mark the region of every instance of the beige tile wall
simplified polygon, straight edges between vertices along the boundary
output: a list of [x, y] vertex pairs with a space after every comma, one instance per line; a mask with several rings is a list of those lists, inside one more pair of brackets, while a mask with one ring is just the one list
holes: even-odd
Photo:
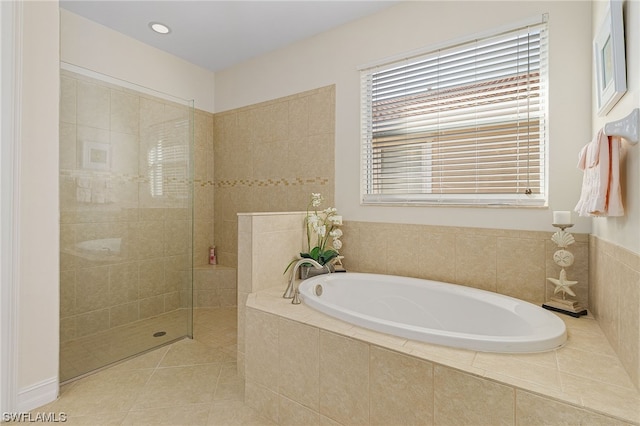
[[[149, 155], [161, 139], [178, 152], [189, 152], [192, 122], [188, 107], [66, 71], [61, 71], [60, 173], [61, 342], [67, 341], [175, 310], [190, 304], [192, 211], [190, 191], [189, 158], [176, 158], [175, 173], [163, 183], [163, 197], [151, 196]], [[85, 150], [92, 144], [108, 148], [110, 157], [104, 168], [94, 168], [95, 162], [87, 161]], [[103, 239], [120, 242], [120, 250], [92, 252], [81, 248], [77, 244]], [[200, 138], [212, 121], [199, 113], [197, 119]], [[212, 130], [208, 130], [208, 153], [212, 153]], [[209, 217], [213, 212], [212, 195], [208, 199]], [[204, 216], [203, 208], [197, 208], [197, 214]], [[209, 225], [211, 235], [213, 222], [210, 217]]]
[[194, 261], [195, 266], [207, 265], [209, 257], [209, 247], [214, 245], [214, 167], [213, 144], [213, 114], [204, 111], [196, 110], [195, 114], [194, 155], [195, 168], [193, 201], [194, 205], [194, 227], [193, 231]]
[[[520, 231], [516, 230], [446, 227], [422, 225], [345, 221], [343, 228], [343, 247], [340, 253], [345, 256], [343, 263], [347, 270], [398, 275], [430, 279], [479, 288], [515, 297], [536, 304], [541, 304], [553, 295], [554, 286], [546, 278], [559, 276], [560, 268], [553, 262], [552, 255], [558, 248], [550, 239], [555, 229], [551, 228], [548, 232]], [[579, 282], [571, 288], [577, 293], [577, 299], [585, 306], [589, 305], [588, 234], [573, 234], [577, 242], [568, 248], [575, 255], [575, 264], [566, 269], [568, 278]]]
[[[342, 228], [344, 232], [342, 253], [345, 257], [343, 262], [347, 270], [400, 275], [437, 280], [480, 288], [519, 298], [539, 305], [553, 295], [554, 286], [546, 280], [547, 276], [557, 278], [560, 270], [551, 258], [557, 247], [550, 239], [553, 232], [540, 232], [448, 227], [345, 221]], [[249, 293], [280, 285], [284, 291], [287, 279], [280, 271], [302, 244], [304, 212], [279, 215], [266, 213], [262, 215], [240, 215], [239, 220], [238, 315], [239, 368], [241, 375], [244, 355], [244, 307]], [[588, 240], [585, 234], [575, 234], [576, 243], [570, 246], [577, 262], [567, 270], [569, 278], [580, 282], [573, 288], [582, 304], [588, 307]], [[271, 256], [281, 256], [276, 260], [262, 255], [265, 251]], [[252, 225], [255, 220], [261, 221], [258, 228]]]
[[237, 302], [237, 289], [236, 268], [227, 267], [222, 265], [205, 265], [194, 267], [193, 276], [194, 287], [193, 290], [193, 302], [195, 308], [236, 306]]
[[334, 204], [334, 146], [335, 124], [335, 86], [329, 86], [282, 98], [221, 113], [214, 114], [215, 204], [215, 243], [219, 251], [219, 260], [223, 265], [234, 266], [238, 265], [237, 252], [238, 247], [237, 212], [297, 211], [306, 210], [311, 192], [321, 192], [325, 198], [327, 207]]
[[[636, 419], [637, 393], [604, 337], [597, 323], [589, 319], [565, 318], [571, 326], [568, 346], [553, 353], [520, 356], [484, 354], [446, 348], [423, 348], [424, 344], [375, 334], [366, 330], [354, 332], [349, 325], [322, 315], [322, 322], [317, 324], [303, 306], [294, 306], [279, 297], [288, 282], [279, 269], [303, 243], [304, 235], [301, 224], [305, 213], [240, 214], [239, 225], [238, 370], [246, 381], [246, 401], [266, 416], [281, 424], [386, 424], [402, 418], [401, 424], [629, 424], [613, 417]], [[376, 250], [388, 255], [387, 242], [392, 235], [410, 242], [411, 235], [418, 235], [416, 241], [444, 241], [444, 235], [455, 231], [437, 227], [410, 227], [409, 231], [402, 225], [345, 222], [344, 229], [351, 233], [350, 251]], [[548, 233], [464, 229], [464, 234], [487, 238], [491, 247], [506, 247], [515, 252], [520, 242], [529, 248], [505, 263], [529, 264], [521, 256], [531, 255], [531, 246], [551, 256], [555, 248]], [[376, 272], [386, 273], [391, 268], [404, 268], [402, 272], [411, 275], [410, 263], [378, 262]], [[585, 249], [585, 236], [576, 235], [575, 254]], [[628, 265], [634, 258], [611, 249], [611, 253]], [[279, 259], [262, 256], [264, 248], [272, 246]], [[364, 231], [356, 226], [367, 227], [366, 235], [377, 234], [376, 238], [359, 240]], [[246, 306], [248, 292], [266, 291], [252, 295], [250, 306]], [[394, 344], [400, 344], [403, 354], [388, 348]], [[444, 271], [456, 271], [456, 261]], [[347, 258], [356, 263], [361, 257], [353, 256]], [[456, 254], [454, 237], [451, 253]], [[631, 293], [631, 304], [638, 299]], [[482, 253], [481, 259], [493, 256]]]
[[432, 425], [437, 424], [494, 425], [587, 424], [623, 425], [628, 423], [579, 405], [566, 403], [508, 384], [402, 353], [253, 308], [246, 308], [246, 340], [252, 344], [246, 347], [245, 402], [278, 424], [334, 425], [338, 424], [351, 425]]
[[245, 314], [247, 297], [251, 293], [276, 286], [281, 287], [283, 294], [287, 286], [290, 275], [283, 273], [288, 263], [301, 251], [305, 241], [305, 235], [303, 229], [304, 213], [300, 212], [285, 213], [245, 214], [239, 214], [238, 221], [238, 333], [237, 363], [239, 376], [244, 377], [245, 341]]
[[590, 250], [590, 285], [589, 290], [590, 308], [617, 354], [636, 387], [640, 390], [640, 255], [593, 236], [589, 238]]

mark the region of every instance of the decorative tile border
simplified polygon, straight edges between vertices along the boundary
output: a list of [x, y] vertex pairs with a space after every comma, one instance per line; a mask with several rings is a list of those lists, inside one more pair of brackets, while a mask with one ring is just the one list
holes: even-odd
[[293, 179], [279, 178], [281, 179], [247, 179], [225, 180], [219, 180], [215, 182], [215, 188], [248, 187], [267, 187], [290, 186], [299, 186], [312, 184], [321, 185], [327, 185], [330, 179], [326, 177], [303, 178], [297, 177]]

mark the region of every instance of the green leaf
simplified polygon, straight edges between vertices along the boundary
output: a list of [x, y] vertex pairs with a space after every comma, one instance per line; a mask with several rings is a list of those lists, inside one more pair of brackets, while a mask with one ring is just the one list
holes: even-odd
[[311, 258], [317, 261], [320, 259], [321, 253], [320, 248], [316, 246], [316, 247], [313, 248], [310, 253], [310, 258]]

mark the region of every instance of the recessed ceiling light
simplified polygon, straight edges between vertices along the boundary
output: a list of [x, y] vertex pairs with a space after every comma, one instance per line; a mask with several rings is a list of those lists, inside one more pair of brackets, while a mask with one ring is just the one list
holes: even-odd
[[149, 22], [149, 27], [154, 31], [160, 34], [167, 34], [171, 32], [170, 28], [167, 26], [161, 23], [155, 22], [151, 22], [150, 24]]

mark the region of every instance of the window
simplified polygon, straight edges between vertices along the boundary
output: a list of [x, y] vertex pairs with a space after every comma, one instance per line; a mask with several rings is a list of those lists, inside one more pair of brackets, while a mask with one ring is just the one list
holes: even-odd
[[155, 142], [149, 149], [147, 153], [148, 172], [150, 185], [150, 193], [153, 198], [180, 199], [186, 199], [189, 195], [189, 148], [188, 143], [189, 121], [184, 119], [177, 119], [151, 127]]
[[543, 205], [546, 201], [546, 148], [547, 32], [545, 16], [534, 25], [528, 25], [489, 36], [430, 51], [404, 60], [361, 69], [362, 103], [363, 202], [368, 203], [518, 205]]

